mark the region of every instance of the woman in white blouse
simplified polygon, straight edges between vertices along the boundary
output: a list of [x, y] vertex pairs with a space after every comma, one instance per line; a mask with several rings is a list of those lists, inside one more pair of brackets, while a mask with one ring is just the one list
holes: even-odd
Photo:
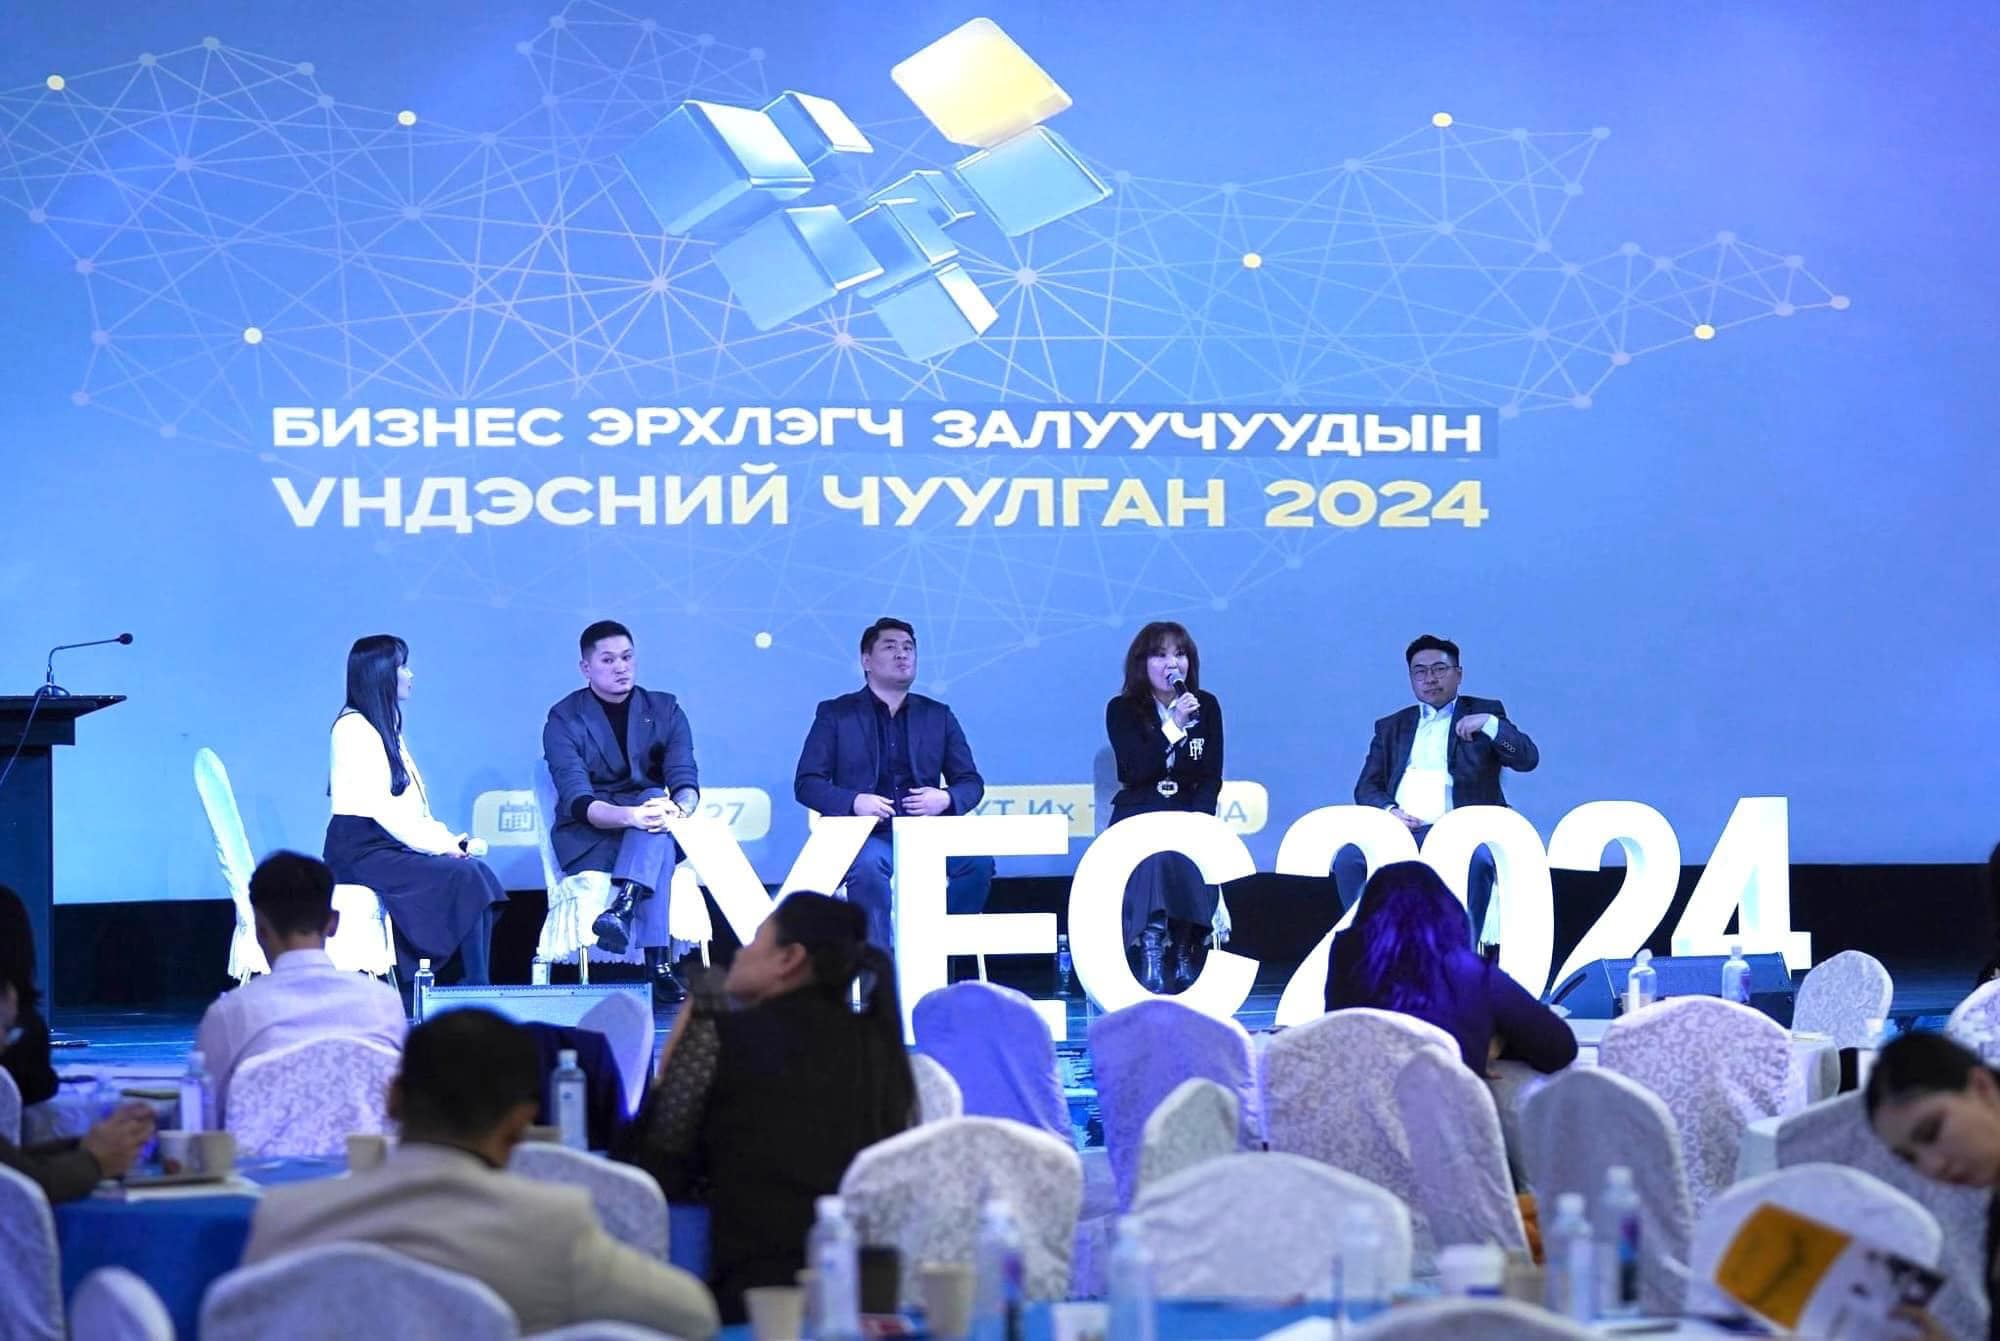
[[430, 958], [440, 982], [446, 982], [447, 961], [457, 958], [456, 981], [478, 985], [490, 983], [488, 948], [493, 920], [506, 895], [493, 871], [469, 853], [470, 837], [451, 830], [432, 816], [422, 778], [402, 739], [402, 704], [410, 695], [412, 680], [406, 643], [391, 635], [373, 635], [354, 642], [346, 667], [346, 703], [331, 731], [331, 812], [323, 855], [339, 882], [366, 886], [377, 893], [393, 922], [398, 974], [407, 998], [419, 958]]

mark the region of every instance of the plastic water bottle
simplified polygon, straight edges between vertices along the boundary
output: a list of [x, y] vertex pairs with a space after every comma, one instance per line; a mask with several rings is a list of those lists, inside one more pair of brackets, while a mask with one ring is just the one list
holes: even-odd
[[976, 1253], [977, 1278], [973, 1335], [976, 1341], [1020, 1341], [1023, 1326], [1024, 1272], [1022, 1240], [1011, 1209], [1003, 1199], [989, 1198], [984, 1205]]
[[1545, 1237], [1547, 1307], [1552, 1311], [1579, 1322], [1589, 1323], [1594, 1317], [1596, 1276], [1593, 1267], [1593, 1239], [1584, 1196], [1578, 1193], [1564, 1193], [1558, 1198], [1556, 1219]]
[[576, 1150], [588, 1151], [588, 1139], [585, 1106], [585, 1076], [578, 1063], [575, 1049], [561, 1049], [558, 1053], [558, 1065], [551, 1075], [550, 1108], [559, 1132], [560, 1143]]
[[550, 964], [547, 958], [538, 953], [533, 958], [531, 962], [531, 986], [547, 986], [550, 982]]
[[426, 1019], [427, 998], [435, 982], [430, 959], [422, 958], [413, 979], [412, 1001], [414, 1013], [412, 1022], [421, 1023]]
[[1118, 1222], [1116, 1240], [1109, 1266], [1110, 1307], [1108, 1336], [1123, 1341], [1156, 1341], [1156, 1309], [1153, 1279], [1153, 1260], [1133, 1219], [1127, 1216]]
[[1372, 1208], [1357, 1204], [1344, 1207], [1338, 1242], [1338, 1255], [1335, 1272], [1335, 1302], [1337, 1315], [1350, 1323], [1359, 1323], [1382, 1311], [1387, 1305], [1388, 1288], [1382, 1272], [1383, 1238]]
[[810, 1334], [819, 1341], [857, 1341], [860, 1336], [858, 1237], [839, 1196], [821, 1196], [815, 1200], [816, 1218], [807, 1238], [807, 1257], [813, 1275], [813, 1298], [807, 1303], [812, 1325]]
[[1720, 994], [1722, 999], [1746, 1006], [1750, 1004], [1750, 966], [1743, 956], [1740, 942], [1731, 942], [1730, 953], [1721, 970]]
[[1607, 1170], [1604, 1190], [1596, 1209], [1595, 1253], [1598, 1278], [1597, 1301], [1599, 1313], [1605, 1317], [1628, 1317], [1639, 1313], [1639, 1269], [1642, 1226], [1641, 1203], [1629, 1166], [1612, 1166]]
[[1056, 964], [1058, 979], [1058, 994], [1064, 998], [1072, 994], [1074, 967], [1067, 933], [1058, 936], [1058, 948], [1056, 956]]
[[1658, 1000], [1657, 972], [1651, 965], [1652, 954], [1650, 950], [1640, 949], [1628, 974], [1625, 1008], [1626, 1014], [1631, 1014]]
[[178, 1096], [180, 1129], [186, 1131], [204, 1131], [212, 1129], [213, 1109], [213, 1084], [205, 1063], [204, 1054], [198, 1049], [189, 1051], [186, 1067], [178, 1083]]

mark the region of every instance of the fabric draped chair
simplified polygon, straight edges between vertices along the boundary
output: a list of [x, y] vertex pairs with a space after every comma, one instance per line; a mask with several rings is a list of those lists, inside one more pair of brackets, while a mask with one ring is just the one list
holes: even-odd
[[1135, 1198], [1151, 1186], [1199, 1164], [1234, 1154], [1240, 1149], [1237, 1093], [1211, 1080], [1196, 1078], [1183, 1081], [1156, 1107], [1146, 1121], [1140, 1141], [1139, 1169]]
[[64, 1329], [58, 1243], [52, 1211], [43, 1190], [25, 1175], [0, 1164], [0, 1325], [0, 1331], [16, 1341], [63, 1341]]
[[922, 1053], [910, 1053], [909, 1060], [918, 1098], [920, 1122], [932, 1122], [964, 1115], [964, 1099], [958, 1083], [940, 1062]]
[[585, 1012], [573, 1028], [600, 1033], [617, 1062], [624, 1089], [627, 1115], [636, 1113], [646, 1094], [654, 1047], [654, 1020], [650, 1001], [638, 993], [621, 991], [609, 994]]
[[386, 1132], [390, 1125], [386, 1110], [387, 1089], [400, 1068], [400, 1053], [371, 1041], [340, 1037], [311, 1039], [250, 1058], [235, 1071], [229, 1087], [226, 1123], [243, 1157], [343, 1155], [348, 1134]]
[[1481, 1299], [1453, 1299], [1422, 1303], [1388, 1312], [1347, 1333], [1348, 1341], [1468, 1341], [1594, 1341], [1600, 1334], [1588, 1327], [1539, 1308], [1513, 1300]]
[[1049, 1026], [1024, 994], [1009, 988], [969, 980], [927, 993], [913, 1009], [916, 1050], [940, 1062], [960, 1086], [966, 1116], [1007, 1118], [1035, 1127], [1074, 1145], [1068, 1108], [1057, 1073], [1054, 1045]]
[[1371, 1210], [1384, 1247], [1380, 1267], [1387, 1287], [1398, 1288], [1410, 1281], [1412, 1234], [1410, 1211], [1393, 1194], [1361, 1178], [1297, 1155], [1256, 1152], [1231, 1154], [1183, 1170], [1141, 1191], [1125, 1222], [1136, 1225], [1152, 1257], [1157, 1287], [1162, 1297], [1331, 1298], [1332, 1244], [1338, 1243], [1347, 1209], [1358, 1204]]
[[1692, 1213], [1677, 1127], [1663, 1100], [1635, 1081], [1600, 1067], [1573, 1067], [1552, 1077], [1527, 1100], [1522, 1115], [1523, 1156], [1538, 1206], [1552, 1209], [1561, 1193], [1580, 1192], [1593, 1204], [1603, 1193], [1609, 1168], [1621, 1165], [1631, 1169], [1642, 1208], [1640, 1283], [1642, 1305], [1647, 1312], [1665, 1314], [1675, 1311], [1684, 1293], [1681, 1276], [1667, 1263], [1681, 1264], [1687, 1259]]
[[1716, 998], [1693, 996], [1664, 1000], [1612, 1021], [1598, 1049], [1598, 1065], [1638, 1082], [1660, 1097], [1675, 1118], [1687, 1173], [1691, 1207], [1696, 1215], [1733, 1180], [1745, 1129], [1749, 1123], [1787, 1111], [1791, 1045], [1784, 1028], [1751, 1008]]
[[126, 1268], [114, 1266], [95, 1269], [80, 1282], [70, 1303], [70, 1334], [77, 1341], [175, 1341], [175, 1327], [165, 1304], [146, 1281]]
[[525, 1341], [681, 1341], [677, 1337], [635, 1324], [606, 1320], [573, 1324], [553, 1330], [531, 1334]]
[[1798, 988], [1792, 1026], [1795, 1030], [1817, 1032], [1831, 1036], [1839, 1049], [1873, 1046], [1869, 1022], [1888, 1019], [1894, 990], [1891, 976], [1882, 962], [1861, 951], [1850, 950], [1839, 953], [1811, 968]]
[[537, 1181], [582, 1187], [590, 1194], [597, 1216], [608, 1234], [662, 1262], [668, 1261], [669, 1222], [667, 1201], [655, 1179], [637, 1168], [549, 1142], [524, 1142], [516, 1147], [510, 1159], [509, 1171]]
[[2000, 978], [1980, 986], [1956, 1006], [1949, 1015], [1945, 1032], [1955, 1040], [1978, 1053], [1988, 1066], [2000, 1066]]
[[22, 1144], [23, 1103], [18, 1086], [10, 1073], [0, 1069], [0, 1138], [16, 1145]]
[[[1073, 1243], [1082, 1196], [1082, 1172], [1076, 1149], [1068, 1142], [1018, 1122], [988, 1117], [962, 1117], [924, 1124], [866, 1148], [854, 1157], [839, 1190], [866, 1243], [896, 1246], [905, 1264], [935, 1262], [972, 1264], [984, 1203], [995, 1196], [1008, 1203], [1021, 1231], [1027, 1296], [1037, 1300], [1062, 1299], [1068, 1291]], [[906, 1266], [901, 1278], [904, 1304], [919, 1302], [918, 1273]]]
[[518, 1323], [508, 1305], [486, 1284], [373, 1244], [345, 1243], [309, 1248], [227, 1273], [212, 1285], [203, 1300], [199, 1328], [203, 1341], [263, 1341], [275, 1337], [366, 1337], [370, 1341], [428, 1341], [443, 1336], [459, 1341], [511, 1341], [519, 1335]]

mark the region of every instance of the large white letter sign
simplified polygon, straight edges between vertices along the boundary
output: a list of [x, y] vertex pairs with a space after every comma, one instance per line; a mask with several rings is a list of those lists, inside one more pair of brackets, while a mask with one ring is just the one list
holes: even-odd
[[[1127, 880], [1142, 860], [1159, 853], [1177, 852], [1195, 863], [1205, 883], [1220, 884], [1253, 874], [1256, 866], [1244, 842], [1215, 816], [1202, 812], [1162, 811], [1131, 816], [1109, 827], [1094, 840], [1079, 861], [1072, 883], [1069, 907], [1069, 936], [1074, 967], [1080, 984], [1101, 1009], [1111, 1012], [1147, 998], [1151, 994], [1135, 979], [1125, 958], [1122, 911]], [[1176, 1000], [1218, 1018], [1231, 1018], [1247, 999], [1256, 977], [1257, 961], [1218, 949], [1211, 951], [1197, 980]]]
[[[946, 986], [950, 954], [1056, 954], [1058, 920], [1053, 913], [947, 914], [946, 858], [967, 855], [1006, 856], [1064, 854], [1068, 845], [1068, 816], [1053, 813], [1036, 815], [963, 815], [896, 819], [892, 822], [895, 953], [906, 1041], [914, 1043], [913, 1010], [924, 994]], [[1053, 1001], [1043, 1013], [1058, 1041], [1064, 1037], [1065, 1006]]]
[[[666, 827], [680, 845], [689, 864], [713, 896], [740, 942], [749, 943], [774, 903], [727, 824], [721, 818], [699, 815], [669, 820]], [[799, 889], [831, 893], [840, 885], [875, 823], [868, 817], [840, 817], [822, 820], [812, 828], [781, 889], [779, 897]]]
[[[1726, 953], [1732, 941], [1740, 941], [1746, 953], [1779, 952], [1793, 971], [1812, 967], [1810, 934], [1791, 930], [1789, 888], [1788, 801], [1783, 797], [1747, 797], [1739, 799], [1671, 938], [1674, 955], [1712, 955]], [[1739, 935], [1729, 936], [1726, 929], [1732, 911], [1738, 913]]]
[[[1280, 874], [1327, 879], [1335, 855], [1350, 844], [1361, 849], [1370, 875], [1386, 863], [1419, 859], [1416, 843], [1408, 827], [1383, 809], [1356, 805], [1331, 805], [1308, 812], [1290, 826], [1281, 843], [1275, 870]], [[1278, 1005], [1274, 1022], [1282, 1027], [1302, 1024], [1323, 1013], [1331, 943], [1335, 934], [1351, 925], [1359, 905], [1359, 898], [1317, 944], [1289, 980]], [[1329, 878], [1329, 898], [1338, 897]]]
[[1665, 817], [1650, 805], [1630, 801], [1604, 801], [1581, 804], [1558, 823], [1548, 842], [1548, 865], [1559, 870], [1600, 871], [1606, 845], [1616, 841], [1624, 851], [1626, 875], [1620, 889], [1597, 922], [1584, 935], [1550, 984], [1557, 987], [1575, 971], [1593, 960], [1626, 958], [1642, 947], [1668, 911], [1678, 883], [1681, 859], [1679, 840]]
[[1466, 902], [1469, 868], [1474, 851], [1482, 844], [1489, 849], [1496, 867], [1493, 908], [1501, 920], [1499, 967], [1537, 998], [1545, 991], [1553, 955], [1553, 891], [1545, 850], [1532, 824], [1516, 811], [1502, 806], [1473, 805], [1452, 809], [1436, 822], [1424, 839], [1422, 859], [1434, 868], [1462, 903]]

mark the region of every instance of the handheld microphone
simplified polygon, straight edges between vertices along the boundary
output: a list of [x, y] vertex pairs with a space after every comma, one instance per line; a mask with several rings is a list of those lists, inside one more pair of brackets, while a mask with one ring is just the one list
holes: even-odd
[[[1167, 672], [1167, 677], [1170, 687], [1179, 695], [1187, 692], [1186, 679], [1184, 673], [1176, 666]], [[1199, 715], [1198, 711], [1189, 717], [1185, 727], [1191, 729], [1199, 725]]]
[[45, 681], [41, 692], [44, 697], [68, 696], [70, 692], [56, 684], [53, 677], [53, 658], [57, 652], [93, 646], [113, 644], [130, 645], [133, 641], [133, 634], [126, 632], [113, 637], [70, 644], [58, 645], [50, 649], [45, 666]]

